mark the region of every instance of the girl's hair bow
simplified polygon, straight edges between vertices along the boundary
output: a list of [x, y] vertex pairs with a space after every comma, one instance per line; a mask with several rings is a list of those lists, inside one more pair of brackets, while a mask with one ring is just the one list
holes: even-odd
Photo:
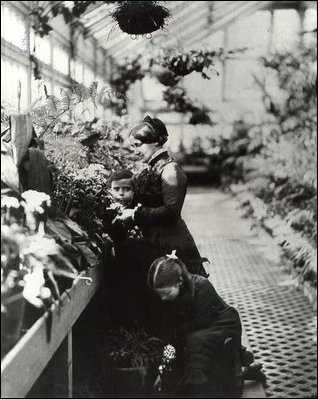
[[167, 254], [167, 256], [166, 254], [167, 258], [177, 260], [175, 259], [179, 259], [178, 258], [176, 254], [176, 250], [174, 250], [170, 253], [172, 254]]

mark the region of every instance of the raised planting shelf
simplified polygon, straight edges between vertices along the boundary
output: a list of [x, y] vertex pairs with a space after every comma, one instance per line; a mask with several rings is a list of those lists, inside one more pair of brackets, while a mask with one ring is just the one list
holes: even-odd
[[50, 360], [57, 351], [59, 352], [59, 378], [63, 378], [68, 388], [68, 397], [72, 397], [72, 327], [82, 312], [91, 300], [96, 292], [100, 283], [101, 269], [98, 267], [83, 271], [80, 276], [90, 277], [92, 280], [91, 286], [87, 284], [87, 280], [76, 279], [71, 288], [64, 292], [61, 298], [61, 303], [52, 305], [51, 309], [42, 316], [18, 342], [4, 358], [1, 363], [1, 398], [18, 398], [25, 397], [38, 379]]

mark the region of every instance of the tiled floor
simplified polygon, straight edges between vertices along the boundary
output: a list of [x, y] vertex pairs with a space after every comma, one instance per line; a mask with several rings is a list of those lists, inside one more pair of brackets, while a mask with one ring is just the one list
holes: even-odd
[[317, 350], [314, 333], [315, 314], [307, 300], [300, 291], [296, 289], [290, 276], [285, 272], [280, 259], [280, 249], [268, 235], [258, 228], [253, 228], [250, 220], [242, 218], [238, 203], [233, 197], [217, 190], [195, 188], [189, 190], [185, 202], [183, 215], [203, 257], [207, 257], [212, 261], [206, 268], [214, 285], [227, 302], [239, 308], [246, 332], [257, 361], [263, 364], [263, 369], [267, 377], [265, 389], [267, 397], [284, 398], [306, 398], [317, 397]]

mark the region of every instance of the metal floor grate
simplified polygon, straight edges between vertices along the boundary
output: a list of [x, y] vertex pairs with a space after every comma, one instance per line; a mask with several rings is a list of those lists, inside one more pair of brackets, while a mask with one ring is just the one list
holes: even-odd
[[314, 313], [306, 298], [292, 285], [288, 283], [289, 276], [283, 271], [278, 262], [271, 260], [272, 253], [278, 250], [275, 243], [262, 233], [257, 236], [249, 234], [250, 222], [240, 219], [235, 200], [220, 192], [192, 195], [186, 204], [185, 218], [193, 234], [202, 255], [211, 259], [211, 265], [207, 268], [211, 280], [219, 292], [228, 303], [238, 307], [251, 346], [254, 352], [256, 361], [262, 363], [267, 379], [265, 389], [267, 397], [284, 398], [309, 398], [317, 396], [317, 348], [313, 338], [313, 321]]

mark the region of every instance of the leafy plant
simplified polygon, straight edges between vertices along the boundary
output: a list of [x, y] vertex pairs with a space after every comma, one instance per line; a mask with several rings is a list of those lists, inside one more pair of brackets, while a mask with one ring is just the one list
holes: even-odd
[[[2, 291], [7, 297], [9, 290], [15, 286], [8, 283], [12, 275], [19, 278], [17, 283], [24, 287], [24, 297], [35, 306], [39, 307], [44, 306], [41, 297], [45, 282], [45, 276], [51, 281], [55, 290], [54, 295], [59, 297], [59, 290], [54, 276], [62, 276], [73, 279], [81, 277], [69, 258], [68, 253], [72, 247], [80, 258], [82, 253], [76, 246], [72, 246], [72, 233], [63, 222], [63, 218], [58, 222], [48, 217], [50, 204], [50, 197], [43, 193], [32, 191], [27, 191], [22, 194], [21, 199], [6, 196], [2, 197], [1, 208], [2, 243], [1, 247], [2, 259]], [[74, 236], [74, 229], [83, 241], [85, 237], [80, 228], [66, 222], [72, 229]], [[57, 234], [56, 229], [59, 223], [61, 227]], [[49, 295], [45, 290], [45, 296]]]
[[[49, 95], [45, 86], [44, 87], [45, 95], [39, 98], [31, 110], [31, 114], [33, 119], [33, 123], [37, 128], [39, 137], [43, 136], [47, 133], [53, 132], [59, 129], [61, 125], [68, 121], [72, 121], [75, 116], [74, 114], [78, 109], [79, 104], [83, 107], [87, 107], [91, 104], [95, 106], [95, 103], [97, 95], [101, 95], [105, 88], [102, 88], [100, 93], [97, 92], [98, 82], [92, 82], [88, 89], [79, 85], [73, 85], [69, 88], [61, 88], [59, 97], [53, 95]], [[89, 108], [83, 109], [82, 107], [81, 111], [82, 115]]]
[[138, 55], [130, 59], [126, 58], [126, 59], [116, 65], [115, 66], [115, 72], [110, 81], [110, 85], [115, 89], [116, 95], [112, 101], [111, 106], [117, 115], [124, 115], [127, 111], [127, 93], [131, 85], [137, 81], [142, 79], [145, 75], [145, 71], [144, 71], [140, 61], [142, 57]]
[[123, 32], [135, 35], [144, 35], [163, 28], [165, 24], [166, 19], [170, 16], [170, 12], [167, 8], [162, 6], [159, 1], [123, 1], [118, 3], [115, 9], [111, 14]]
[[147, 334], [144, 329], [137, 327], [130, 329], [129, 330], [123, 327], [105, 330], [103, 336], [103, 345], [102, 354], [108, 367], [131, 368], [135, 368], [142, 369], [150, 366], [159, 364], [161, 358], [163, 345], [161, 340], [158, 338]]

